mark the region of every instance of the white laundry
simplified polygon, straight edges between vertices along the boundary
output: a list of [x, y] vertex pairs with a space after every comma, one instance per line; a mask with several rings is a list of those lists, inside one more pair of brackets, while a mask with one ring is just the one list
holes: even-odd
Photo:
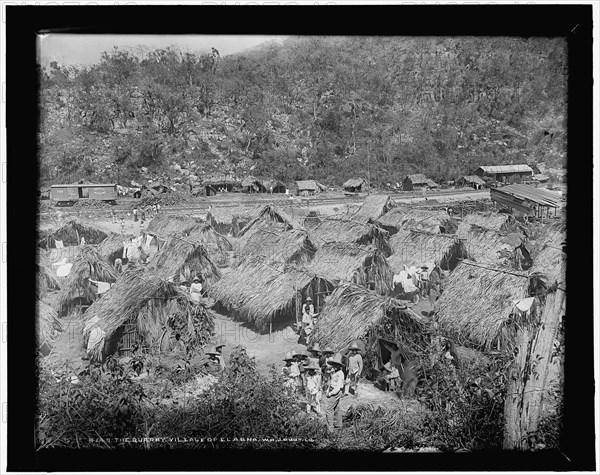
[[55, 240], [55, 246], [57, 249], [61, 249], [64, 248], [64, 245], [62, 240]]
[[531, 307], [534, 301], [534, 297], [528, 297], [530, 298], [526, 298], [515, 300], [514, 303], [518, 310], [522, 312], [528, 312]]
[[87, 347], [87, 351], [88, 353], [99, 343], [104, 339], [105, 333], [102, 329], [96, 326], [92, 329], [90, 333]]
[[152, 235], [148, 234], [147, 236], [146, 234], [146, 239], [144, 247], [144, 251], [147, 252], [150, 250], [150, 245], [152, 241], [153, 237]]
[[90, 279], [90, 283], [91, 282], [97, 285], [98, 289], [98, 294], [101, 294], [107, 291], [111, 288], [111, 284], [106, 282], [97, 281]]
[[61, 265], [57, 270], [57, 276], [60, 277], [64, 277], [69, 275], [71, 269], [73, 264], [72, 263], [68, 263], [68, 264]]
[[59, 261], [58, 262], [51, 264], [54, 266], [58, 266], [56, 267], [62, 266], [66, 264], [67, 264], [67, 259], [68, 258], [64, 257]]
[[128, 241], [124, 241], [123, 244], [123, 253], [122, 257], [123, 259], [127, 257], [127, 249], [130, 243]]
[[404, 292], [407, 293], [411, 293], [417, 291], [418, 289], [414, 284], [412, 280], [413, 279], [407, 279], [401, 282], [401, 284]]

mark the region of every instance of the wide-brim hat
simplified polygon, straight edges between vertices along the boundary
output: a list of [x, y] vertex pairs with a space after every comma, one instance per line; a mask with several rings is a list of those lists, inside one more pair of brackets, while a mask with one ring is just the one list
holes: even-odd
[[334, 354], [334, 353], [333, 349], [329, 346], [328, 346], [320, 352], [325, 353], [329, 353]]
[[321, 351], [319, 346], [318, 343], [316, 343], [308, 350], [311, 351], [315, 352], [319, 352]]
[[307, 297], [306, 300], [307, 301], [312, 301], [312, 298], [311, 297]]
[[360, 351], [361, 350], [357, 343], [355, 342], [353, 342], [349, 347], [348, 349], [351, 350], [356, 350]]
[[199, 281], [200, 281], [199, 277], [194, 277], [192, 281], [194, 282]]
[[386, 362], [388, 363], [385, 363], [383, 367], [387, 370], [391, 372], [393, 369], [392, 365], [390, 361]]
[[307, 356], [304, 350], [297, 350], [291, 353], [293, 357], [298, 356], [306, 357]]
[[288, 352], [284, 358], [283, 361], [290, 361], [294, 359], [291, 352]]
[[226, 346], [225, 344], [218, 344], [214, 346], [216, 347], [215, 348], [218, 350], [218, 349]]
[[328, 362], [328, 364], [335, 364], [340, 366], [344, 366], [344, 364], [342, 360], [342, 356], [340, 353], [336, 353]]
[[212, 354], [213, 355], [220, 355], [213, 344], [205, 349], [204, 354], [208, 355]]
[[308, 370], [316, 370], [320, 368], [318, 366], [314, 361], [310, 361], [308, 365], [305, 366], [305, 369]]

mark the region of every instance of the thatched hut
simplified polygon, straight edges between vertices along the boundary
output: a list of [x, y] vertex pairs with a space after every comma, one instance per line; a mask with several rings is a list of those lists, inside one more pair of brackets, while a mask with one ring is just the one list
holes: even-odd
[[351, 220], [343, 219], [323, 218], [322, 222], [311, 231], [311, 236], [313, 236], [313, 241], [320, 247], [327, 243], [335, 242], [360, 244], [365, 246], [372, 245], [376, 247], [386, 256], [391, 255], [391, 249], [388, 242], [389, 233], [375, 225], [368, 223], [362, 223]]
[[299, 224], [283, 211], [270, 204], [262, 208], [258, 215], [247, 223], [239, 232], [238, 236], [242, 237], [248, 233], [259, 228], [268, 227], [274, 223], [280, 223], [284, 225], [285, 230], [288, 230], [300, 227]]
[[362, 192], [368, 189], [368, 184], [366, 180], [362, 178], [352, 178], [343, 183], [343, 190], [349, 193], [353, 193]]
[[424, 319], [410, 309], [405, 302], [390, 297], [386, 297], [351, 283], [347, 283], [340, 286], [327, 298], [326, 303], [321, 312], [313, 333], [312, 341], [319, 344], [321, 348], [331, 346], [335, 352], [343, 352], [355, 340], [361, 340], [366, 343], [365, 367], [371, 374], [379, 372], [383, 364], [391, 359], [390, 346], [396, 346], [406, 358], [410, 359], [423, 351], [428, 345]]
[[176, 282], [189, 282], [195, 277], [199, 277], [204, 288], [208, 289], [221, 278], [221, 273], [217, 267], [210, 258], [207, 250], [201, 242], [193, 237], [187, 237], [171, 236], [163, 247], [150, 262], [148, 269], [156, 274], [163, 279], [171, 279]]
[[97, 250], [90, 246], [84, 246], [81, 251], [75, 259], [64, 284], [58, 296], [57, 304], [57, 308], [61, 314], [65, 314], [69, 312], [74, 305], [89, 305], [98, 298], [100, 292], [105, 289], [100, 289], [96, 282], [107, 284], [112, 284], [117, 280], [118, 274], [110, 264], [101, 257]]
[[392, 209], [394, 205], [390, 196], [388, 195], [380, 195], [372, 194], [367, 197], [365, 201], [355, 214], [350, 218], [356, 221], [367, 223], [378, 219]]
[[106, 232], [98, 228], [82, 222], [76, 219], [70, 219], [58, 229], [41, 238], [38, 242], [38, 246], [44, 249], [56, 248], [56, 241], [62, 241], [63, 246], [75, 246], [80, 245], [83, 237], [86, 244], [100, 244], [107, 236]]
[[171, 215], [160, 213], [151, 220], [148, 224], [146, 231], [148, 233], [154, 234], [161, 237], [166, 237], [172, 234], [184, 231], [186, 229], [202, 223], [201, 219], [187, 216], [177, 215]]
[[316, 252], [317, 248], [306, 231], [301, 229], [294, 229], [286, 230], [286, 224], [280, 223], [271, 225], [268, 229], [267, 227], [259, 228], [245, 235], [242, 245], [240, 254], [242, 259], [248, 256], [259, 256], [267, 259], [287, 264], [292, 263], [300, 265], [306, 264], [312, 260]]
[[307, 267], [308, 272], [336, 284], [343, 282], [352, 282], [383, 295], [389, 294], [392, 289], [393, 273], [388, 264], [384, 255], [375, 246], [364, 246], [353, 243], [334, 243], [326, 244], [320, 247], [313, 260]]
[[402, 207], [395, 207], [376, 220], [376, 224], [387, 231], [392, 235], [403, 229], [417, 229], [434, 233], [445, 233], [450, 234], [455, 232], [457, 227], [455, 222], [445, 211], [439, 210], [427, 210], [415, 208], [409, 209]]
[[231, 207], [211, 207], [206, 216], [206, 223], [211, 225], [217, 232], [225, 236], [238, 237], [240, 230], [260, 213], [261, 208], [243, 209]]
[[510, 214], [493, 212], [476, 212], [465, 215], [458, 225], [457, 234], [462, 238], [468, 238], [473, 229], [475, 232], [482, 229], [494, 231], [501, 234], [506, 234], [518, 232], [528, 237], [527, 229]]
[[195, 303], [190, 300], [189, 293], [181, 290], [175, 284], [166, 281], [153, 272], [133, 270], [125, 273], [103, 298], [97, 301], [88, 309], [83, 334], [88, 353], [93, 360], [100, 361], [112, 354], [127, 355], [138, 345], [154, 353], [169, 351], [183, 343], [188, 346], [199, 347], [211, 340], [214, 330], [214, 318], [206, 303]]
[[36, 336], [37, 340], [37, 347], [43, 356], [47, 356], [51, 351], [54, 345], [59, 338], [64, 328], [58, 318], [58, 314], [51, 306], [41, 300], [37, 300]]
[[387, 260], [394, 273], [399, 274], [406, 267], [419, 267], [427, 264], [431, 265], [437, 261], [442, 270], [451, 271], [457, 266], [461, 259], [468, 257], [466, 248], [463, 242], [454, 235], [434, 233], [420, 230], [402, 230], [393, 235], [389, 242], [393, 253]]
[[325, 298], [333, 289], [333, 284], [325, 280], [311, 275], [299, 267], [285, 265], [273, 262], [267, 262], [264, 258], [252, 256], [242, 262], [234, 271], [228, 274], [209, 290], [209, 296], [219, 303], [217, 304], [235, 318], [249, 323], [261, 331], [265, 331], [271, 327], [286, 326], [299, 319], [301, 302], [309, 295], [313, 300], [317, 313]]
[[229, 259], [230, 253], [233, 249], [231, 242], [224, 236], [219, 233], [209, 224], [198, 224], [186, 229], [178, 235], [191, 241], [202, 244], [206, 249], [211, 257], [211, 259], [218, 267], [226, 267], [229, 263]]
[[266, 192], [273, 193], [286, 193], [288, 190], [287, 186], [282, 182], [274, 179], [270, 179], [268, 180], [263, 180], [263, 184], [266, 190]]
[[60, 283], [55, 271], [44, 254], [43, 252], [38, 252], [36, 265], [37, 269], [37, 293], [42, 296], [49, 290], [60, 290]]
[[101, 257], [114, 266], [115, 259], [122, 258], [124, 248], [126, 243], [128, 244], [135, 237], [132, 235], [123, 235], [115, 233], [110, 233], [105, 240], [102, 241], [98, 247], [98, 251]]

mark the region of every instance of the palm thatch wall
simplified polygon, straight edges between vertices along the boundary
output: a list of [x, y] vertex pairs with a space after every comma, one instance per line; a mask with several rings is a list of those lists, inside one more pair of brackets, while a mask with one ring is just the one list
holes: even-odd
[[263, 258], [252, 256], [245, 260], [232, 272], [228, 274], [209, 290], [209, 296], [219, 303], [223, 308], [235, 318], [250, 323], [261, 331], [266, 331], [270, 323], [277, 323], [286, 324], [297, 318], [302, 300], [310, 295], [316, 305], [317, 310], [324, 296], [333, 290], [333, 284], [313, 276], [299, 268], [273, 262], [269, 263]]
[[186, 229], [203, 222], [200, 219], [187, 216], [177, 215], [171, 215], [160, 213], [149, 222], [146, 232], [165, 238], [172, 234], [184, 231]]
[[526, 227], [521, 224], [510, 214], [494, 212], [475, 212], [465, 216], [458, 225], [457, 233], [461, 238], [465, 238], [469, 237], [472, 227], [487, 230], [492, 230], [501, 234], [506, 234], [514, 232], [519, 232], [527, 237]]
[[201, 243], [206, 249], [213, 262], [220, 267], [225, 267], [229, 265], [230, 252], [234, 249], [231, 243], [226, 237], [219, 233], [209, 224], [197, 224], [183, 231], [181, 235], [192, 241]]
[[393, 252], [387, 261], [395, 274], [399, 274], [405, 267], [419, 267], [426, 264], [430, 266], [437, 261], [442, 269], [451, 271], [458, 265], [459, 260], [468, 257], [464, 243], [453, 235], [432, 233], [418, 230], [401, 230], [393, 235], [389, 242]]
[[299, 224], [283, 211], [270, 204], [261, 209], [258, 215], [247, 223], [240, 231], [238, 235], [240, 238], [252, 230], [261, 227], [268, 226], [273, 223], [284, 223], [286, 230], [288, 230], [299, 227]]
[[404, 207], [395, 207], [377, 220], [376, 224], [386, 230], [392, 235], [398, 232], [402, 229], [417, 229], [434, 233], [446, 233], [450, 234], [456, 232], [457, 224], [445, 211], [439, 210], [429, 210], [414, 208], [408, 209]]
[[366, 223], [379, 218], [389, 211], [393, 207], [393, 203], [389, 195], [377, 195], [373, 194], [368, 196], [363, 204], [359, 209], [352, 217], [353, 220]]
[[76, 246], [80, 244], [82, 236], [85, 239], [85, 244], [92, 244], [96, 245], [101, 243], [107, 236], [106, 232], [98, 228], [82, 222], [76, 219], [70, 219], [58, 229], [52, 232], [38, 241], [38, 246], [44, 249], [56, 248], [55, 240], [61, 240], [64, 246]]
[[456, 267], [447, 280], [441, 296], [433, 306], [441, 332], [459, 344], [486, 351], [495, 348], [504, 349], [514, 344], [515, 330], [511, 324], [511, 316], [515, 311], [515, 301], [527, 295], [527, 273], [497, 268], [489, 264], [481, 264], [466, 259]]
[[566, 224], [563, 220], [545, 226], [541, 234], [538, 238], [532, 251], [533, 264], [529, 271], [531, 276], [536, 278], [536, 285], [540, 284], [545, 291], [553, 286], [559, 285], [564, 289], [566, 282], [566, 255], [563, 251], [563, 245], [566, 241]]
[[58, 297], [57, 306], [61, 313], [65, 313], [69, 311], [70, 307], [75, 299], [81, 299], [87, 302], [92, 302], [97, 299], [97, 295], [95, 291], [95, 287], [89, 279], [101, 282], [114, 283], [117, 279], [118, 275], [111, 265], [103, 259], [94, 247], [85, 245], [75, 259], [65, 282]]
[[210, 258], [208, 252], [202, 243], [192, 237], [185, 237], [171, 236], [167, 242], [151, 261], [148, 268], [162, 278], [167, 279], [171, 278], [178, 282], [190, 281], [196, 276], [200, 278], [203, 284], [204, 288], [208, 289], [221, 278], [221, 272]]
[[[122, 351], [121, 342], [126, 321], [135, 324], [142, 345], [154, 352], [168, 351], [172, 335], [179, 333], [189, 344], [202, 345], [211, 340], [214, 330], [214, 317], [206, 305], [191, 302], [187, 292], [183, 292], [174, 284], [166, 281], [156, 274], [148, 271], [132, 270], [125, 273], [103, 298], [93, 303], [85, 314], [84, 340], [91, 358], [100, 362], [109, 355]], [[98, 338], [95, 344], [89, 345], [90, 335]]]
[[50, 290], [60, 290], [60, 283], [55, 271], [46, 257], [43, 252], [38, 252], [36, 265], [37, 267], [37, 291], [40, 296], [42, 296]]
[[316, 246], [306, 231], [301, 229], [296, 229], [286, 230], [286, 225], [282, 223], [278, 223], [267, 227], [256, 228], [245, 235], [243, 240], [240, 254], [242, 259], [248, 256], [259, 256], [271, 260], [286, 264], [293, 263], [300, 265], [306, 264], [312, 260], [316, 252]]
[[372, 245], [378, 248], [386, 257], [392, 254], [388, 241], [389, 236], [388, 232], [375, 225], [367, 223], [361, 223], [351, 220], [328, 218], [324, 218], [322, 222], [310, 232], [313, 237], [313, 241], [319, 248], [325, 244], [334, 242], [359, 244], [365, 246]]
[[63, 331], [62, 325], [58, 319], [57, 313], [51, 306], [40, 300], [37, 300], [37, 310], [36, 329], [37, 345], [39, 349], [44, 356], [47, 356]]
[[393, 273], [388, 264], [384, 255], [375, 246], [364, 246], [352, 243], [328, 243], [320, 247], [313, 260], [307, 267], [308, 272], [336, 284], [340, 282], [351, 282], [372, 290], [379, 294], [385, 295], [390, 293], [392, 289]]
[[129, 234], [125, 235], [114, 233], [110, 233], [105, 240], [102, 241], [98, 247], [98, 251], [101, 257], [111, 264], [113, 264], [117, 258], [122, 258], [124, 246], [124, 241], [129, 243], [134, 236]]
[[368, 348], [376, 338], [386, 338], [398, 343], [409, 357], [418, 353], [426, 347], [425, 334], [425, 323], [424, 319], [408, 308], [405, 302], [389, 297], [385, 297], [361, 287], [351, 283], [347, 283], [340, 286], [328, 297], [319, 317], [318, 322], [313, 333], [313, 341], [317, 343], [322, 347], [330, 345], [335, 352], [342, 351], [353, 341], [359, 339], [367, 342]]

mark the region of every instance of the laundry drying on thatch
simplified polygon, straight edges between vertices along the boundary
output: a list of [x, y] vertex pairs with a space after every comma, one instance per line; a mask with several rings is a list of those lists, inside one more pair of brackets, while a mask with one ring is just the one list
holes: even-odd
[[319, 247], [327, 243], [337, 242], [344, 243], [354, 243], [366, 246], [373, 245], [379, 249], [386, 257], [391, 255], [391, 249], [388, 242], [389, 233], [375, 225], [367, 223], [361, 223], [351, 220], [346, 219], [324, 218], [322, 222], [310, 232], [313, 237], [313, 241]]
[[220, 267], [226, 267], [229, 263], [229, 254], [233, 249], [231, 242], [224, 236], [216, 231], [210, 224], [197, 224], [186, 229], [182, 232], [175, 235], [186, 238], [188, 240], [202, 244], [206, 249], [212, 261]]
[[110, 233], [105, 240], [102, 241], [98, 247], [98, 251], [102, 258], [103, 258], [113, 266], [115, 261], [118, 258], [122, 259], [125, 243], [129, 243], [134, 237], [133, 235], [123, 235], [115, 233]]
[[257, 217], [262, 208], [242, 209], [235, 207], [228, 206], [226, 207], [211, 207], [206, 216], [206, 223], [211, 225], [216, 231], [225, 236], [237, 237], [240, 231], [253, 219]]
[[515, 329], [511, 317], [516, 311], [515, 302], [526, 296], [528, 277], [527, 273], [495, 267], [493, 263], [479, 263], [469, 260], [464, 260], [455, 268], [446, 281], [443, 292], [435, 304], [434, 309], [440, 330], [444, 335], [452, 339], [458, 344], [486, 351], [492, 349], [505, 349], [514, 344]]
[[217, 267], [210, 258], [206, 249], [202, 243], [193, 237], [187, 237], [171, 236], [164, 246], [154, 257], [148, 266], [149, 269], [163, 279], [172, 279], [175, 283], [186, 282], [190, 282], [195, 277], [199, 277], [204, 289], [208, 289], [221, 278], [221, 273]]
[[[97, 250], [90, 246], [84, 246], [79, 254], [74, 261], [69, 274], [60, 292], [57, 302], [57, 307], [61, 314], [69, 312], [72, 305], [79, 303], [90, 304], [98, 298], [99, 294], [117, 280], [118, 275], [111, 265], [101, 257]], [[98, 283], [105, 284], [100, 286]]]
[[240, 231], [238, 236], [242, 237], [248, 233], [260, 228], [269, 226], [274, 223], [282, 223], [287, 231], [288, 230], [300, 227], [299, 224], [286, 213], [272, 205], [269, 204], [262, 208], [258, 215], [247, 223]]
[[60, 336], [63, 330], [62, 324], [58, 319], [57, 313], [51, 306], [40, 300], [37, 300], [37, 311], [36, 328], [37, 346], [42, 354], [42, 355], [47, 356]]
[[387, 231], [392, 235], [398, 232], [402, 229], [417, 229], [434, 233], [444, 233], [451, 234], [455, 232], [457, 228], [457, 224], [445, 211], [439, 210], [428, 210], [415, 208], [409, 209], [402, 207], [395, 207], [378, 219], [376, 220], [376, 224]]
[[452, 271], [461, 260], [468, 257], [464, 243], [458, 239], [454, 235], [434, 233], [419, 230], [403, 229], [391, 237], [389, 242], [393, 253], [387, 260], [394, 273], [398, 274], [404, 270], [404, 266], [419, 268], [424, 265], [431, 267], [432, 263], [438, 262], [441, 268], [446, 271]]
[[324, 297], [333, 290], [333, 284], [310, 274], [301, 268], [268, 261], [262, 257], [250, 256], [243, 261], [236, 269], [225, 276], [209, 292], [209, 296], [235, 318], [252, 324], [261, 331], [266, 331], [271, 323], [275, 325], [287, 325], [299, 318], [299, 311], [301, 303], [309, 296], [313, 299], [317, 311], [319, 303], [323, 301]]
[[328, 346], [337, 352], [344, 352], [352, 342], [359, 339], [366, 342], [367, 353], [365, 358], [367, 366], [378, 371], [390, 358], [391, 351], [384, 348], [396, 346], [404, 360], [410, 359], [424, 350], [428, 344], [424, 318], [417, 314], [408, 307], [407, 302], [383, 296], [354, 284], [348, 283], [339, 286], [327, 299], [314, 330], [312, 340], [322, 348]]
[[84, 223], [76, 219], [70, 219], [58, 229], [47, 235], [38, 241], [38, 246], [44, 249], [57, 248], [56, 241], [62, 242], [63, 246], [76, 246], [82, 243], [82, 238], [84, 238], [86, 244], [99, 244], [109, 235], [104, 231], [98, 228]]
[[187, 216], [177, 215], [171, 215], [160, 213], [150, 221], [145, 231], [148, 233], [154, 234], [160, 237], [165, 238], [172, 234], [184, 231], [186, 229], [202, 223], [202, 219]]
[[393, 273], [386, 261], [385, 255], [374, 246], [364, 246], [353, 243], [340, 243], [335, 242], [325, 244], [319, 248], [312, 261], [307, 267], [308, 272], [335, 284], [342, 282], [352, 282], [383, 295], [389, 294], [392, 288]]
[[52, 266], [43, 252], [38, 252], [36, 265], [37, 269], [37, 293], [42, 296], [48, 291], [60, 289], [60, 283], [55, 270]]
[[367, 223], [378, 219], [392, 209], [394, 205], [389, 195], [379, 195], [373, 194], [368, 196], [363, 204], [359, 209], [352, 217], [353, 220]]
[[286, 225], [282, 223], [275, 223], [270, 226], [259, 228], [249, 232], [244, 236], [241, 254], [242, 258], [248, 256], [259, 256], [264, 258], [282, 263], [306, 264], [312, 260], [316, 251], [316, 246], [306, 231], [302, 229], [294, 229], [286, 230]]
[[192, 302], [188, 292], [180, 290], [176, 284], [166, 281], [158, 275], [147, 270], [132, 270], [125, 273], [113, 286], [102, 299], [93, 303], [85, 314], [86, 318], [83, 334], [88, 354], [95, 360], [100, 361], [112, 354], [128, 355], [137, 345], [155, 353], [169, 351], [184, 344], [198, 348], [210, 341], [214, 332], [214, 316], [209, 309], [206, 300], [199, 303]]

